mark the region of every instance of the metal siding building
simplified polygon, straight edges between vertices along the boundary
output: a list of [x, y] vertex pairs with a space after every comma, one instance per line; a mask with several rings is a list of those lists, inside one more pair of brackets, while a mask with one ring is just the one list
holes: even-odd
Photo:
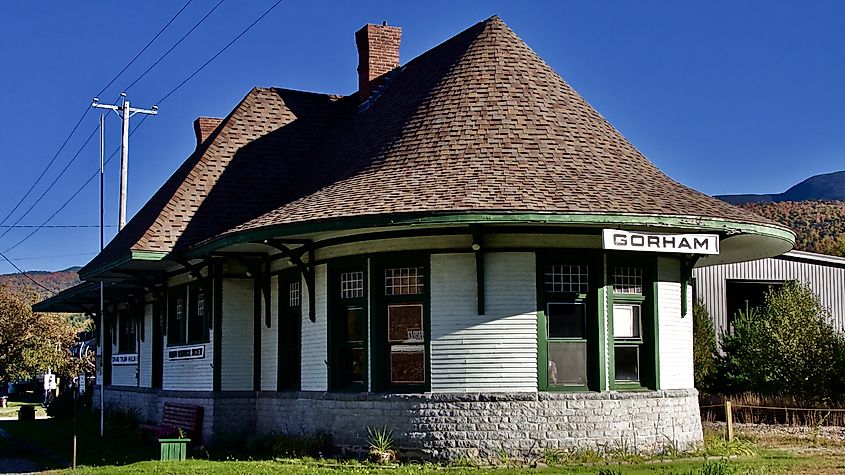
[[845, 258], [836, 257], [800, 251], [791, 251], [780, 256], [738, 263], [711, 266], [694, 269], [693, 274], [696, 298], [701, 298], [708, 310], [713, 321], [718, 336], [728, 332], [728, 313], [729, 285], [733, 282], [744, 282], [766, 284], [775, 284], [793, 280], [807, 283], [820, 298], [821, 302], [830, 312], [834, 328], [841, 333], [845, 333]]

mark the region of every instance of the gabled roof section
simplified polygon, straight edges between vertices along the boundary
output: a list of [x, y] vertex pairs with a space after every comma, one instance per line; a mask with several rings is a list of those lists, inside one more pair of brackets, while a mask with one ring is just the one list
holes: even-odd
[[87, 275], [118, 259], [128, 259], [136, 252], [155, 253], [160, 256], [207, 238], [269, 211], [290, 200], [287, 196], [294, 182], [301, 179], [301, 168], [313, 153], [320, 136], [333, 126], [345, 106], [338, 96], [269, 88], [252, 89], [235, 109], [176, 171], [94, 260], [79, 272]]
[[300, 198], [232, 229], [231, 233], [291, 223], [395, 213], [477, 212], [481, 211], [514, 212], [662, 215], [704, 217], [771, 225], [775, 223], [678, 184], [655, 167], [496, 16], [475, 25], [396, 70], [375, 101], [349, 119], [330, 138], [308, 175], [314, 179], [302, 186]]

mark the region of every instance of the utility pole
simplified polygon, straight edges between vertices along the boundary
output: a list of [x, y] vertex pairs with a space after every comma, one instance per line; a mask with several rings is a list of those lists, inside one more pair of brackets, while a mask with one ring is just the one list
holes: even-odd
[[127, 188], [128, 158], [130, 125], [130, 117], [138, 113], [150, 115], [157, 115], [158, 107], [155, 105], [148, 109], [134, 108], [130, 107], [130, 102], [126, 97], [126, 93], [122, 91], [121, 95], [122, 101], [121, 105], [100, 104], [98, 98], [93, 98], [92, 107], [112, 110], [122, 117], [122, 135], [121, 158], [120, 190], [119, 211], [119, 230], [124, 228], [126, 221], [126, 204]]
[[[155, 105], [150, 109], [131, 108], [125, 92], [121, 92], [122, 104], [118, 105], [100, 104], [98, 98], [94, 97], [91, 106], [95, 108], [112, 110], [122, 118], [121, 174], [120, 179], [119, 222], [119, 230], [122, 230], [126, 222], [126, 208], [129, 136], [130, 130], [130, 117], [138, 113], [150, 115], [157, 115], [157, 106]], [[100, 280], [99, 293], [99, 313], [100, 325], [98, 350], [100, 355], [99, 363], [100, 379], [100, 418], [99, 422], [100, 436], [104, 437], [104, 426], [105, 354], [104, 347], [106, 343], [104, 304], [104, 282]], [[100, 253], [104, 247], [104, 117], [101, 113], [100, 118], [100, 200], [99, 204], [100, 210]]]

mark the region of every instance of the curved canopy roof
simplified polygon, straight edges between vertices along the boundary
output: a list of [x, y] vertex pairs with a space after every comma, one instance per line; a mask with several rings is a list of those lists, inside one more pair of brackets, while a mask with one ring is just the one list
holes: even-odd
[[[82, 271], [83, 276], [132, 251], [183, 252], [197, 245], [231, 240], [254, 231], [357, 218], [472, 213], [623, 217], [617, 224], [636, 222], [636, 216], [684, 219], [691, 230], [700, 219], [743, 224], [748, 229], [763, 229], [780, 236], [782, 252], [794, 242], [794, 235], [785, 227], [679, 184], [653, 165], [496, 16], [475, 25], [390, 73], [384, 84], [368, 102], [359, 107], [355, 95], [342, 97], [274, 89], [254, 89], [244, 100], [93, 262]], [[612, 226], [613, 218], [601, 221]]]

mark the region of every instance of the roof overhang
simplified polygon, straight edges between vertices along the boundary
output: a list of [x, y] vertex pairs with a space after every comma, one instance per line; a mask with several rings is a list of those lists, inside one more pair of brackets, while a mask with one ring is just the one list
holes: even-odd
[[116, 269], [128, 269], [139, 270], [143, 269], [156, 270], [161, 270], [166, 267], [166, 263], [163, 262], [169, 253], [161, 251], [147, 251], [131, 250], [127, 252], [93, 267], [88, 265], [78, 271], [81, 280], [107, 280], [111, 277], [117, 277], [108, 274], [113, 274]]
[[[74, 313], [95, 314], [98, 310], [100, 282], [85, 282], [67, 289], [32, 306], [34, 312]], [[139, 293], [139, 288], [127, 282], [113, 283], [103, 284], [103, 295], [105, 304], [125, 299], [129, 293]]]
[[239, 244], [289, 236], [306, 236], [320, 232], [378, 228], [387, 229], [398, 226], [423, 228], [432, 226], [455, 225], [544, 225], [583, 228], [615, 228], [672, 232], [705, 232], [718, 234], [722, 237], [721, 254], [702, 259], [700, 266], [744, 261], [780, 255], [792, 249], [796, 238], [794, 232], [782, 226], [754, 223], [734, 222], [716, 218], [685, 216], [622, 214], [526, 213], [504, 212], [486, 212], [418, 213], [369, 215], [327, 220], [319, 220], [267, 226], [247, 230], [230, 232], [199, 243], [185, 253], [185, 258], [200, 258], [220, 249]]

